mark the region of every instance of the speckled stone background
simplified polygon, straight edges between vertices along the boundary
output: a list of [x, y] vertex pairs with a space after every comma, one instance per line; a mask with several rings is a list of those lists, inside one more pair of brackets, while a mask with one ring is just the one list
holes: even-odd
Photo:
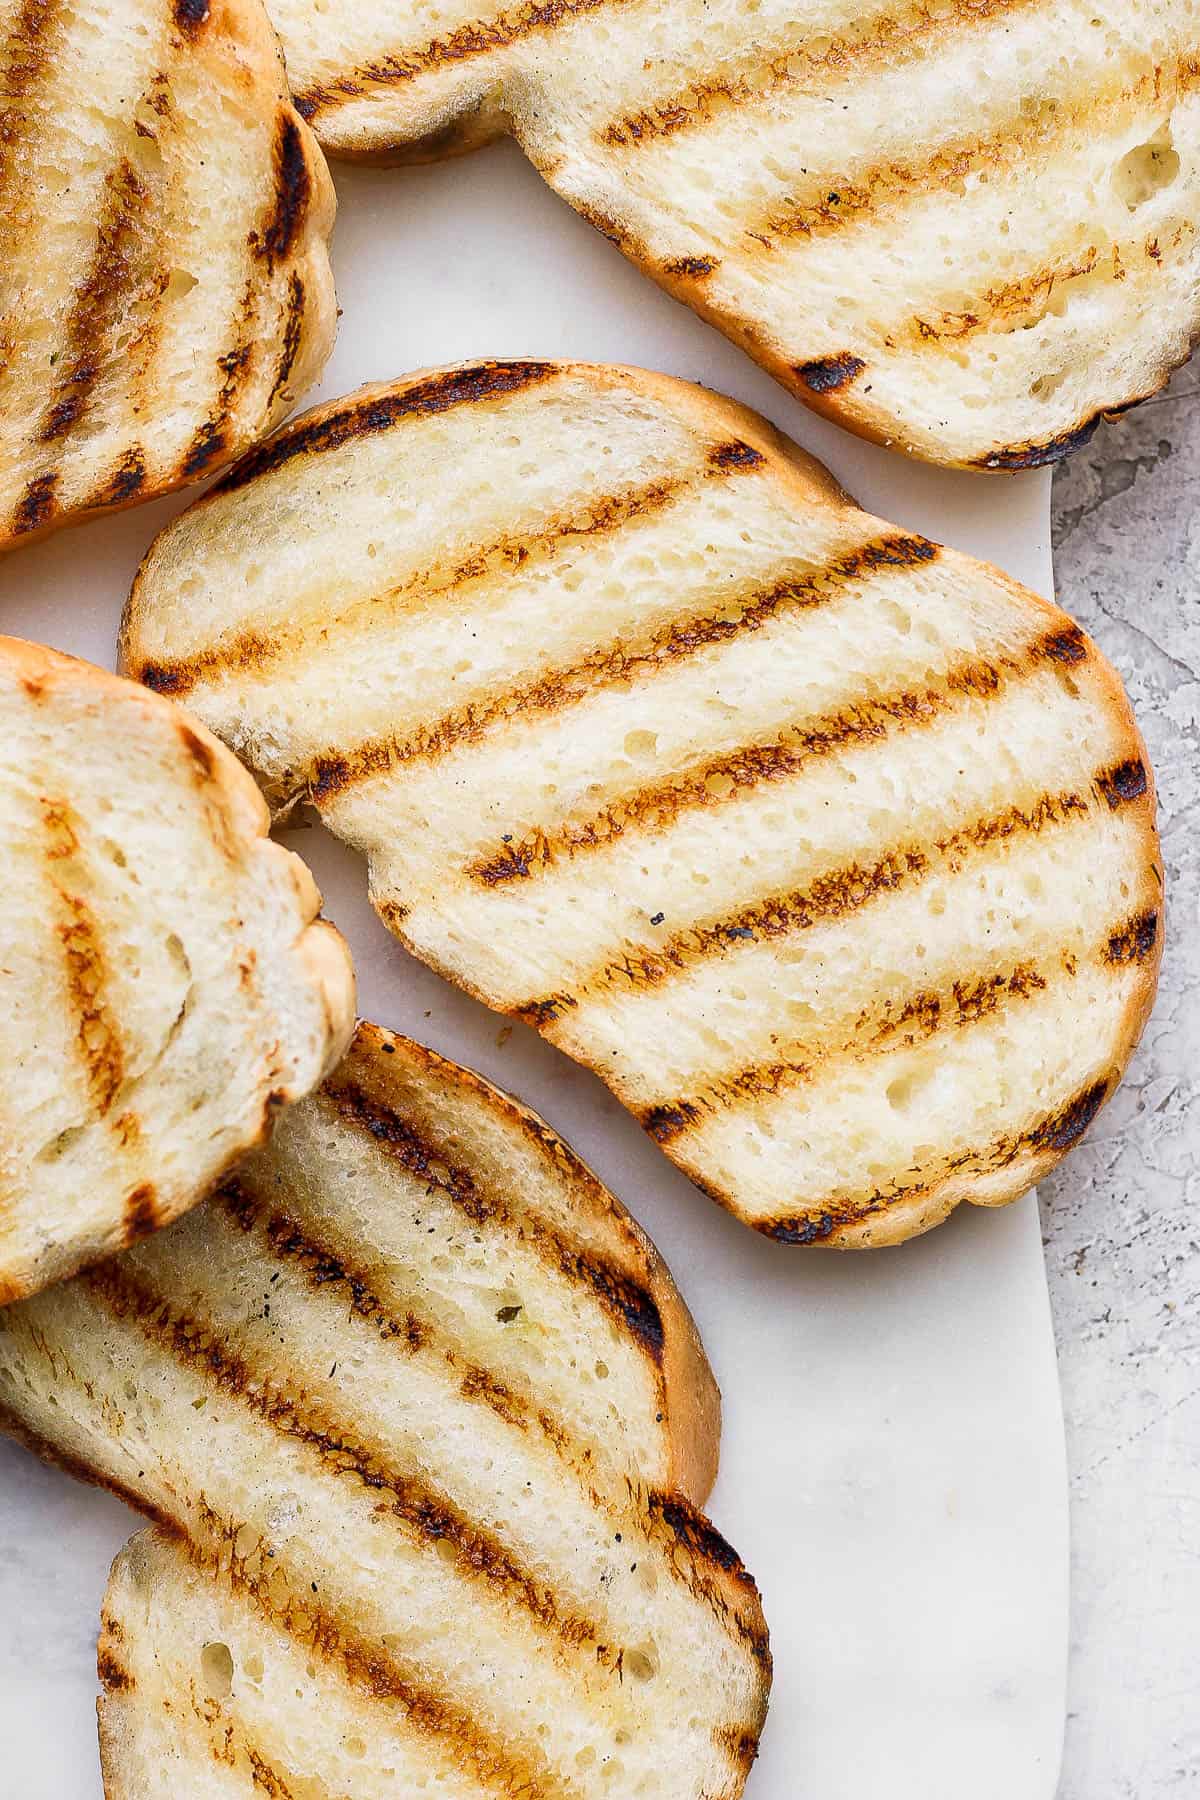
[[1168, 885], [1167, 949], [1158, 1004], [1126, 1083], [1084, 1146], [1042, 1190], [1042, 1216], [1061, 1365], [1072, 1481], [1073, 1577], [1072, 1663], [1062, 1800], [1191, 1800], [1200, 1794], [1200, 367], [1193, 363], [1166, 391], [1103, 431], [1057, 475], [1054, 493], [1055, 560], [1060, 602], [1094, 635], [1126, 678], [1156, 768]]

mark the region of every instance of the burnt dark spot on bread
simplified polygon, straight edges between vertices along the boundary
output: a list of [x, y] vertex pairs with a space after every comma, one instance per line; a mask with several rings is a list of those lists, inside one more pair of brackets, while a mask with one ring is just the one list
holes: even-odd
[[210, 0], [174, 0], [173, 13], [176, 24], [187, 35], [193, 37], [199, 33], [209, 20], [210, 14]]
[[715, 446], [709, 453], [708, 459], [711, 466], [719, 470], [735, 470], [755, 468], [761, 466], [766, 461], [762, 453], [745, 442], [738, 440], [733, 441]]
[[57, 471], [51, 471], [35, 478], [29, 482], [16, 508], [13, 524], [14, 535], [23, 535], [39, 529], [48, 522], [55, 510], [55, 497], [58, 480]]
[[1157, 910], [1148, 910], [1131, 919], [1124, 927], [1110, 935], [1104, 959], [1113, 964], [1139, 963], [1147, 959], [1156, 948], [1159, 936], [1159, 914]]
[[271, 214], [257, 246], [259, 253], [271, 263], [285, 258], [293, 248], [305, 220], [312, 194], [312, 180], [301, 127], [290, 109], [279, 114], [274, 153], [274, 174], [275, 188]]
[[1148, 790], [1148, 776], [1144, 762], [1139, 758], [1131, 758], [1111, 767], [1100, 774], [1097, 779], [1097, 786], [1112, 810], [1133, 802], [1145, 796]]
[[855, 382], [865, 369], [865, 361], [850, 352], [844, 352], [835, 356], [808, 361], [796, 367], [796, 373], [800, 380], [810, 392], [821, 395], [837, 391]]

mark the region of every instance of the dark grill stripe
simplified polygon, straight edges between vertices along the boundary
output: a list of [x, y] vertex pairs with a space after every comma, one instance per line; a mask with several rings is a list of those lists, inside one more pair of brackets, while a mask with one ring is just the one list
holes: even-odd
[[590, 1292], [608, 1314], [660, 1370], [664, 1353], [664, 1328], [654, 1295], [597, 1253], [579, 1249], [530, 1211], [523, 1200], [519, 1213], [504, 1194], [482, 1188], [471, 1171], [455, 1161], [452, 1147], [434, 1142], [413, 1120], [405, 1118], [346, 1075], [343, 1069], [328, 1079], [322, 1092], [343, 1120], [364, 1130], [374, 1143], [416, 1178], [439, 1190], [473, 1224], [493, 1223], [518, 1235], [563, 1277]]
[[928, 1041], [940, 1031], [969, 1028], [1048, 988], [1048, 978], [1034, 963], [1024, 962], [986, 975], [972, 970], [940, 989], [917, 990], [900, 1002], [888, 1002], [863, 1014], [841, 1040], [814, 1050], [806, 1058], [804, 1044], [793, 1045], [769, 1062], [750, 1066], [712, 1082], [696, 1095], [650, 1109], [640, 1118], [645, 1129], [661, 1144], [670, 1143], [719, 1112], [778, 1095], [818, 1078], [830, 1062], [855, 1062]]
[[698, 610], [635, 637], [618, 637], [573, 663], [541, 674], [534, 680], [442, 716], [406, 738], [369, 739], [346, 752], [328, 752], [314, 760], [297, 781], [318, 803], [362, 781], [409, 762], [432, 760], [481, 741], [492, 728], [547, 717], [587, 700], [608, 687], [624, 687], [662, 672], [716, 644], [756, 630], [781, 614], [818, 607], [839, 598], [847, 586], [879, 570], [925, 564], [937, 557], [938, 547], [920, 538], [893, 533], [843, 554], [821, 567], [804, 566], [738, 592], [720, 591], [701, 596]]
[[872, 69], [894, 69], [929, 54], [951, 39], [992, 18], [1004, 18], [1043, 5], [1046, 0], [955, 0], [953, 7], [932, 12], [927, 4], [895, 6], [847, 21], [837, 36], [787, 30], [768, 46], [756, 32], [752, 49], [728, 58], [678, 88], [645, 101], [641, 107], [599, 128], [595, 135], [610, 148], [635, 149], [661, 138], [701, 129], [722, 114], [795, 87], [806, 93], [856, 80]]
[[[385, 601], [402, 604], [455, 595], [460, 588], [512, 567], [527, 566], [535, 558], [552, 558], [566, 543], [580, 536], [617, 532], [624, 524], [671, 505], [688, 486], [681, 480], [663, 480], [620, 494], [601, 495], [523, 535], [506, 536], [473, 550], [440, 581], [420, 574], [385, 593], [363, 597], [337, 617], [325, 613], [316, 621], [322, 641], [334, 639], [360, 616], [369, 628], [376, 622], [372, 616]], [[262, 672], [296, 652], [306, 641], [308, 624], [302, 619], [263, 631], [246, 631], [225, 636], [213, 647], [173, 661], [145, 663], [138, 672], [143, 683], [158, 692], [178, 697], [229, 670]], [[315, 758], [297, 784], [328, 794], [363, 779], [389, 763], [391, 740], [368, 740], [348, 753], [329, 753]]]
[[966, 658], [950, 668], [937, 686], [907, 689], [852, 704], [836, 712], [791, 725], [769, 742], [745, 746], [638, 789], [584, 820], [530, 833], [520, 840], [485, 853], [463, 871], [472, 880], [489, 889], [537, 875], [561, 862], [607, 847], [630, 832], [659, 834], [689, 810], [720, 808], [768, 782], [796, 777], [813, 761], [870, 742], [881, 742], [894, 734], [924, 728], [974, 698], [991, 702], [1007, 687], [1033, 673], [1048, 660], [1059, 661], [1086, 647], [1082, 633], [1058, 631], [1034, 640], [1020, 657]]
[[1023, 1157], [1060, 1156], [1080, 1140], [1116, 1086], [1120, 1074], [1116, 1072], [1100, 1078], [1049, 1111], [1043, 1111], [1018, 1132], [997, 1137], [990, 1145], [959, 1150], [926, 1167], [909, 1183], [897, 1182], [866, 1195], [828, 1200], [794, 1216], [752, 1222], [764, 1234], [783, 1244], [805, 1245], [826, 1242], [846, 1226], [854, 1226], [895, 1207], [933, 1194], [938, 1188], [957, 1178], [965, 1180], [1002, 1171]]
[[1039, 164], [1054, 156], [1069, 133], [1082, 126], [1098, 131], [1102, 123], [1116, 125], [1148, 105], [1160, 106], [1164, 86], [1185, 94], [1200, 82], [1200, 54], [1190, 53], [1177, 59], [1171, 68], [1150, 68], [1130, 86], [1092, 91], [1086, 100], [1071, 104], [1046, 98], [1033, 110], [1015, 112], [986, 137], [971, 136], [928, 147], [908, 162], [894, 157], [854, 173], [829, 171], [796, 184], [796, 191], [745, 222], [743, 235], [770, 248], [772, 242], [835, 232], [885, 210], [940, 195], [979, 170], [1009, 169]]
[[529, 37], [546, 33], [603, 8], [611, 12], [632, 4], [632, 0], [530, 0], [486, 20], [471, 21], [423, 44], [361, 64], [343, 76], [305, 88], [294, 98], [297, 109], [307, 121], [336, 106], [341, 100], [357, 98], [373, 87], [398, 87], [420, 76], [507, 48]]
[[558, 1457], [575, 1467], [575, 1445], [567, 1428], [529, 1395], [456, 1351], [433, 1318], [408, 1304], [402, 1317], [381, 1298], [363, 1272], [355, 1268], [344, 1245], [337, 1241], [328, 1219], [300, 1219], [269, 1204], [248, 1185], [246, 1178], [229, 1177], [217, 1190], [212, 1200], [239, 1230], [256, 1233], [267, 1253], [286, 1265], [314, 1292], [336, 1294], [346, 1301], [351, 1312], [376, 1330], [380, 1338], [415, 1356], [427, 1351], [449, 1368], [451, 1378], [465, 1399], [482, 1402], [506, 1424], [523, 1432], [537, 1430]]
[[85, 894], [89, 884], [75, 817], [66, 800], [42, 799], [43, 850], [54, 903], [54, 929], [60, 944], [69, 1002], [76, 1024], [77, 1056], [86, 1078], [90, 1100], [99, 1118], [109, 1115], [125, 1080], [125, 1054], [120, 1022], [108, 1003], [110, 972], [99, 923]]
[[258, 1578], [236, 1548], [239, 1526], [201, 1501], [202, 1540], [183, 1539], [181, 1546], [204, 1575], [227, 1583], [266, 1621], [323, 1662], [373, 1702], [400, 1707], [407, 1728], [437, 1744], [451, 1765], [464, 1767], [483, 1789], [501, 1796], [535, 1794], [545, 1800], [572, 1800], [571, 1792], [558, 1781], [539, 1748], [516, 1743], [491, 1731], [475, 1710], [469, 1711], [430, 1685], [419, 1668], [357, 1631], [350, 1619], [336, 1617], [313, 1596], [308, 1582], [296, 1580], [283, 1604], [273, 1596], [270, 1584]]
[[151, 190], [126, 158], [107, 177], [91, 262], [71, 301], [64, 329], [67, 347], [65, 368], [52, 389], [38, 434], [43, 445], [57, 444], [69, 435], [85, 414], [95, 388], [112, 357], [112, 336], [139, 301], [137, 277], [146, 273], [141, 267], [145, 216], [152, 200]]
[[64, 10], [64, 0], [23, 0], [11, 24], [0, 57], [4, 98], [0, 110], [0, 256], [7, 260], [11, 235], [19, 223], [15, 208], [10, 205], [10, 186], [22, 176], [23, 151], [36, 123], [38, 89], [46, 78], [53, 75], [56, 64], [57, 34]]
[[807, 888], [769, 895], [713, 923], [696, 925], [657, 946], [642, 946], [601, 966], [568, 989], [513, 1009], [527, 1022], [542, 1031], [585, 998], [610, 988], [641, 989], [658, 986], [704, 959], [736, 949], [743, 943], [784, 937], [850, 916], [885, 895], [921, 883], [937, 871], [956, 873], [973, 857], [1001, 843], [1071, 824], [1089, 813], [1089, 802], [1083, 793], [1047, 791], [1026, 808], [1013, 805], [970, 822], [938, 842], [917, 839], [896, 844], [870, 864], [851, 862], [815, 879]]
[[614, 1667], [619, 1649], [599, 1642], [594, 1622], [578, 1614], [560, 1611], [554, 1590], [521, 1564], [514, 1552], [426, 1481], [392, 1466], [385, 1454], [319, 1412], [309, 1397], [294, 1399], [230, 1348], [225, 1336], [178, 1308], [121, 1260], [99, 1264], [81, 1278], [98, 1305], [113, 1318], [129, 1326], [199, 1380], [229, 1398], [279, 1436], [305, 1448], [331, 1480], [348, 1482], [377, 1497], [374, 1511], [392, 1516], [413, 1540], [426, 1546], [447, 1543], [452, 1547], [454, 1567], [467, 1582], [479, 1579], [524, 1611], [540, 1629], [573, 1647], [584, 1647], [602, 1666]]
[[249, 452], [214, 486], [213, 493], [228, 493], [265, 474], [272, 473], [296, 457], [323, 454], [359, 437], [367, 437], [385, 431], [406, 420], [497, 399], [553, 379], [562, 372], [554, 363], [522, 361], [490, 361], [431, 375], [397, 390], [358, 399], [302, 420]]

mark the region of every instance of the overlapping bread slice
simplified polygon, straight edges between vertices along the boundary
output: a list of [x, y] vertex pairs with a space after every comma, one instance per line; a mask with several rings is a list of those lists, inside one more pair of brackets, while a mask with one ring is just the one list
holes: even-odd
[[1070, 619], [998, 572], [862, 513], [817, 466], [743, 408], [663, 376], [578, 365], [499, 363], [418, 376], [314, 412], [260, 448], [157, 540], [139, 574], [125, 623], [129, 672], [180, 698], [249, 760], [277, 809], [311, 799], [334, 832], [368, 855], [373, 901], [405, 945], [490, 1004], [528, 1021], [601, 1074], [694, 1180], [749, 1222], [785, 1241], [889, 1243], [936, 1222], [961, 1199], [996, 1204], [1020, 1194], [1076, 1140], [1118, 1080], [1154, 993], [1161, 897], [1151, 775], [1118, 677]]
[[1200, 331], [1200, 31], [1194, 0], [646, 0], [420, 0], [405, 7], [340, 0], [269, 0], [284, 41], [297, 104], [333, 154], [430, 160], [510, 131], [553, 187], [657, 281], [731, 336], [805, 401], [853, 429], [937, 461], [1008, 469], [1051, 461], [1079, 442], [1103, 414], [1157, 389]]
[[0, 1036], [6, 1072], [0, 1102], [0, 1306], [146, 1234], [193, 1204], [242, 1152], [260, 1142], [280, 1107], [310, 1092], [342, 1054], [354, 1020], [354, 981], [346, 946], [330, 925], [313, 922], [321, 900], [304, 864], [267, 839], [268, 814], [254, 783], [222, 744], [169, 703], [98, 668], [12, 638], [0, 638], [0, 831], [5, 877], [0, 913]]
[[349, 1056], [320, 1093], [283, 1117], [272, 1141], [181, 1224], [0, 1319], [0, 1414], [16, 1435], [155, 1515], [170, 1530], [137, 1540], [116, 1566], [101, 1638], [101, 1736], [110, 1800], [159, 1794], [334, 1797], [538, 1795], [539, 1800], [736, 1800], [755, 1754], [771, 1667], [757, 1591], [738, 1559], [698, 1510], [716, 1471], [719, 1398], [690, 1318], [657, 1254], [620, 1206], [540, 1120], [478, 1078], [372, 1026], [362, 1026]]
[[279, 420], [316, 376], [332, 344], [335, 314], [327, 250], [335, 203], [328, 173], [312, 135], [290, 104], [277, 41], [260, 0], [105, 0], [84, 7], [59, 0], [0, 0], [0, 548], [76, 516], [133, 502], [210, 473]]

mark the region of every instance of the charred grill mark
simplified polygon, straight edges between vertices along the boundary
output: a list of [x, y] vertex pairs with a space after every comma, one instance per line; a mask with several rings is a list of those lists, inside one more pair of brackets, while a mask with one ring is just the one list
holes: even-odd
[[1146, 796], [1149, 784], [1148, 775], [1144, 762], [1139, 758], [1132, 758], [1124, 761], [1100, 773], [1096, 779], [1096, 785], [1111, 810], [1117, 810], [1122, 806], [1136, 801]]
[[13, 526], [14, 535], [21, 535], [38, 530], [48, 522], [55, 510], [58, 471], [52, 471], [34, 478], [29, 482], [15, 511]]
[[113, 340], [118, 324], [138, 298], [136, 289], [142, 270], [138, 250], [144, 228], [141, 218], [151, 201], [151, 191], [126, 158], [107, 177], [92, 260], [71, 301], [64, 331], [68, 347], [65, 371], [52, 391], [38, 434], [42, 444], [58, 443], [70, 433], [86, 411], [97, 383], [114, 357]]
[[189, 37], [195, 38], [207, 23], [210, 16], [210, 0], [173, 0], [173, 15], [177, 26]]
[[[582, 978], [573, 988], [515, 1009], [525, 1021], [542, 1030], [590, 994], [613, 987], [640, 989], [660, 985], [707, 957], [736, 949], [741, 943], [771, 940], [846, 918], [885, 895], [921, 882], [937, 870], [956, 873], [974, 856], [1003, 842], [1066, 825], [1088, 814], [1087, 800], [1080, 794], [1064, 791], [1043, 794], [1028, 808], [1012, 806], [973, 821], [933, 845], [920, 840], [895, 846], [871, 864], [849, 863], [817, 878], [806, 888], [764, 898], [714, 923], [697, 925], [656, 947], [644, 946], [604, 965]], [[676, 1108], [654, 1109], [663, 1116], [645, 1126], [662, 1141], [697, 1121]]]
[[1095, 1081], [1060, 1106], [1016, 1134], [1001, 1136], [987, 1146], [964, 1148], [919, 1171], [910, 1183], [899, 1182], [863, 1195], [832, 1199], [794, 1217], [756, 1223], [756, 1228], [777, 1242], [800, 1246], [826, 1242], [847, 1227], [854, 1227], [889, 1209], [931, 1195], [947, 1181], [1000, 1172], [1023, 1158], [1052, 1159], [1049, 1167], [1080, 1140], [1101, 1109], [1117, 1081], [1116, 1075]]
[[118, 1658], [113, 1649], [107, 1644], [102, 1643], [97, 1653], [97, 1674], [101, 1685], [107, 1693], [128, 1693], [134, 1690], [136, 1683], [132, 1674]]
[[748, 1777], [758, 1756], [760, 1727], [734, 1724], [714, 1728], [714, 1741], [744, 1777]]
[[[938, 549], [924, 539], [891, 533], [815, 568], [804, 566], [766, 586], [756, 586], [741, 594], [721, 593], [704, 597], [702, 610], [687, 618], [672, 621], [638, 639], [627, 637], [598, 648], [571, 665], [545, 673], [524, 687], [510, 690], [484, 703], [476, 702], [439, 719], [409, 737], [369, 740], [349, 751], [318, 757], [300, 781], [319, 803], [360, 781], [413, 761], [432, 759], [481, 740], [490, 730], [516, 718], [544, 717], [585, 701], [605, 687], [648, 678], [743, 631], [755, 631], [781, 613], [818, 606], [836, 599], [845, 585], [885, 567], [915, 566], [935, 559]], [[723, 446], [713, 454], [711, 466], [719, 472], [756, 467], [755, 460], [741, 460], [741, 446]]]
[[955, 0], [935, 12], [925, 3], [873, 13], [852, 21], [836, 36], [789, 30], [768, 47], [757, 33], [751, 51], [728, 59], [699, 79], [648, 100], [640, 110], [611, 121], [595, 134], [608, 148], [635, 149], [659, 139], [702, 127], [723, 113], [760, 100], [793, 86], [810, 94], [815, 84], [842, 85], [875, 66], [893, 67], [926, 54], [953, 33], [995, 17], [1008, 16], [1040, 4], [1042, 0]]
[[863, 372], [866, 367], [864, 360], [848, 351], [836, 355], [797, 365], [796, 373], [800, 380], [810, 392], [820, 395], [836, 391], [853, 383]]
[[413, 1176], [439, 1191], [475, 1225], [491, 1222], [519, 1234], [570, 1281], [589, 1289], [609, 1316], [621, 1324], [657, 1367], [664, 1355], [664, 1329], [654, 1295], [596, 1253], [580, 1251], [535, 1215], [523, 1210], [518, 1220], [509, 1201], [501, 1193], [480, 1189], [472, 1173], [452, 1160], [442, 1147], [424, 1137], [415, 1124], [343, 1074], [334, 1073], [323, 1091], [343, 1119], [359, 1127]]
[[239, 1526], [201, 1501], [200, 1514], [206, 1541], [184, 1540], [184, 1547], [198, 1569], [229, 1584], [259, 1615], [327, 1665], [334, 1666], [353, 1687], [373, 1702], [394, 1704], [402, 1710], [406, 1727], [439, 1745], [454, 1769], [465, 1769], [485, 1792], [508, 1795], [536, 1794], [542, 1800], [573, 1800], [554, 1776], [539, 1748], [521, 1745], [490, 1732], [480, 1719], [428, 1684], [418, 1668], [355, 1629], [351, 1621], [337, 1616], [313, 1598], [309, 1584], [297, 1582], [284, 1595], [281, 1583], [263, 1581], [247, 1559], [236, 1551]]
[[77, 1026], [77, 1048], [92, 1103], [101, 1118], [110, 1112], [125, 1078], [125, 1057], [119, 1022], [106, 1001], [110, 973], [97, 922], [82, 889], [88, 884], [75, 817], [66, 801], [41, 801], [45, 854], [53, 889], [56, 915], [55, 929], [60, 943], [68, 994]]
[[531, 833], [520, 841], [479, 858], [463, 872], [486, 888], [533, 877], [563, 860], [606, 848], [630, 831], [660, 833], [687, 811], [725, 806], [767, 782], [795, 777], [812, 761], [870, 742], [882, 742], [894, 733], [923, 728], [972, 699], [992, 700], [1009, 684], [1027, 676], [1056, 651], [1046, 649], [1047, 643], [1060, 644], [1062, 634], [1056, 632], [1029, 645], [1020, 661], [1012, 657], [966, 659], [948, 669], [939, 686], [907, 689], [852, 704], [838, 712], [791, 725], [769, 742], [746, 746], [657, 781], [613, 802], [601, 812], [579, 822]]
[[374, 1328], [383, 1342], [394, 1342], [413, 1356], [429, 1350], [449, 1367], [465, 1399], [480, 1401], [510, 1426], [525, 1432], [536, 1422], [555, 1451], [566, 1454], [570, 1448], [569, 1433], [548, 1414], [536, 1410], [527, 1395], [519, 1394], [488, 1369], [469, 1363], [443, 1340], [436, 1326], [409, 1308], [401, 1318], [386, 1305], [361, 1272], [354, 1269], [326, 1235], [315, 1236], [312, 1226], [260, 1203], [244, 1183], [232, 1176], [216, 1191], [215, 1201], [242, 1231], [260, 1230], [274, 1257], [293, 1267], [313, 1291], [337, 1290], [348, 1302], [352, 1313]]
[[669, 276], [692, 279], [703, 279], [714, 273], [720, 265], [719, 259], [707, 256], [691, 255], [677, 258], [664, 264], [663, 272]]
[[[763, 458], [751, 446], [738, 443], [714, 446], [700, 470], [661, 477], [635, 489], [565, 499], [562, 513], [469, 550], [460, 563], [449, 571], [418, 572], [393, 588], [352, 601], [339, 615], [321, 614], [322, 638], [345, 632], [359, 619], [374, 627], [385, 601], [394, 609], [447, 597], [466, 585], [553, 557], [578, 539], [615, 533], [686, 497], [697, 480], [734, 478], [758, 467]], [[171, 663], [145, 663], [137, 678], [159, 692], [178, 696], [228, 668], [263, 669], [285, 658], [305, 641], [310, 622], [300, 617], [268, 634], [249, 630], [224, 636], [212, 647]], [[471, 733], [479, 709], [470, 707], [457, 719], [422, 729], [412, 740], [371, 739], [351, 750], [318, 755], [293, 779], [320, 800], [410, 757], [434, 754], [450, 746], [438, 740], [439, 731]]]
[[[771, 204], [770, 210], [744, 224], [742, 239], [771, 248], [775, 242], [837, 232], [887, 210], [911, 204], [986, 170], [1007, 170], [1024, 163], [1041, 164], [1078, 128], [1099, 129], [1102, 120], [1117, 124], [1148, 102], [1159, 103], [1166, 86], [1183, 93], [1200, 83], [1200, 55], [1180, 56], [1171, 69], [1155, 66], [1130, 85], [1090, 93], [1085, 101], [1066, 103], [1048, 95], [1039, 105], [1012, 113], [987, 137], [971, 136], [929, 147], [910, 163], [896, 157], [851, 174], [826, 173]], [[1036, 466], [1024, 464], [988, 464], [992, 466]]]
[[275, 190], [270, 214], [262, 231], [254, 241], [255, 250], [272, 268], [292, 251], [306, 219], [311, 199], [312, 182], [301, 126], [289, 107], [279, 115], [274, 150], [274, 170]]
[[[3, 103], [0, 107], [0, 200], [6, 199], [9, 187], [21, 171], [22, 153], [34, 125], [34, 107], [30, 104], [43, 77], [53, 69], [54, 32], [64, 10], [64, 0], [22, 0], [8, 33], [0, 59], [3, 76]], [[7, 223], [1, 236], [8, 238]]]
[[120, 506], [132, 500], [145, 484], [147, 470], [144, 452], [140, 446], [134, 444], [124, 454], [110, 478], [96, 493], [88, 504], [92, 506]]
[[613, 11], [630, 0], [527, 0], [526, 4], [503, 12], [488, 20], [471, 21], [420, 46], [362, 64], [342, 78], [310, 86], [296, 97], [297, 110], [308, 121], [347, 98], [358, 98], [371, 87], [397, 87], [427, 73], [510, 47], [527, 37], [546, 32], [605, 7]]
[[[679, 1494], [653, 1491], [646, 1497], [649, 1516], [667, 1535], [673, 1552], [667, 1563], [673, 1567], [682, 1559], [691, 1590], [704, 1596], [733, 1627], [764, 1674], [769, 1678], [772, 1668], [769, 1638], [760, 1608], [756, 1583], [738, 1555], [713, 1524]], [[744, 1611], [739, 1607], [730, 1608], [720, 1581], [713, 1578], [712, 1570], [741, 1589], [747, 1603]]]
[[1159, 935], [1159, 914], [1157, 910], [1147, 910], [1126, 922], [1111, 935], [1105, 952], [1106, 960], [1113, 964], [1135, 964], [1146, 960], [1156, 951]]
[[124, 1210], [122, 1240], [127, 1248], [154, 1233], [161, 1222], [156, 1192], [152, 1183], [145, 1181], [136, 1186], [126, 1199]]
[[313, 419], [297, 423], [249, 452], [222, 479], [213, 493], [229, 493], [303, 455], [315, 455], [334, 450], [358, 437], [366, 437], [389, 430], [405, 420], [499, 399], [554, 378], [561, 372], [555, 363], [526, 361], [489, 361], [432, 375], [396, 391], [357, 401]]
[[1078, 427], [1050, 439], [997, 450], [978, 460], [977, 466], [987, 470], [1020, 471], [1052, 466], [1089, 442], [1104, 419], [1103, 411]]
[[99, 1305], [118, 1321], [131, 1324], [139, 1334], [279, 1435], [309, 1451], [329, 1478], [354, 1484], [377, 1499], [377, 1509], [391, 1514], [415, 1541], [427, 1547], [450, 1544], [456, 1568], [467, 1581], [478, 1577], [523, 1609], [539, 1627], [571, 1646], [589, 1646], [600, 1662], [609, 1662], [616, 1653], [598, 1641], [595, 1624], [581, 1615], [560, 1610], [555, 1592], [521, 1564], [514, 1552], [423, 1479], [392, 1466], [385, 1455], [319, 1413], [307, 1396], [303, 1406], [230, 1349], [204, 1322], [177, 1308], [119, 1259], [95, 1266], [82, 1278]]
[[1108, 1078], [1095, 1082], [1028, 1132], [1019, 1145], [1037, 1151], [1050, 1150], [1061, 1154], [1074, 1146], [1083, 1136], [1105, 1103], [1112, 1085]]
[[230, 422], [240, 390], [244, 387], [253, 356], [253, 343], [244, 340], [216, 360], [222, 376], [222, 383], [213, 413], [197, 428], [182, 465], [182, 474], [192, 480], [201, 474], [228, 449]]
[[711, 466], [718, 471], [754, 469], [765, 463], [763, 454], [748, 444], [739, 440], [734, 440], [713, 447], [707, 455]]
[[288, 295], [279, 358], [268, 404], [272, 406], [288, 384], [304, 335], [306, 300], [306, 290], [301, 276], [294, 270], [289, 278]]
[[940, 1030], [967, 1029], [1048, 988], [1047, 979], [1034, 964], [1021, 963], [1012, 968], [985, 975], [970, 974], [953, 982], [945, 990], [927, 989], [861, 1014], [840, 1041], [815, 1049], [804, 1061], [806, 1045], [800, 1044], [768, 1063], [749, 1066], [711, 1084], [699, 1095], [650, 1109], [642, 1118], [643, 1127], [661, 1144], [668, 1144], [721, 1111], [744, 1103], [770, 1098], [814, 1079], [832, 1062], [857, 1061], [926, 1042]]

